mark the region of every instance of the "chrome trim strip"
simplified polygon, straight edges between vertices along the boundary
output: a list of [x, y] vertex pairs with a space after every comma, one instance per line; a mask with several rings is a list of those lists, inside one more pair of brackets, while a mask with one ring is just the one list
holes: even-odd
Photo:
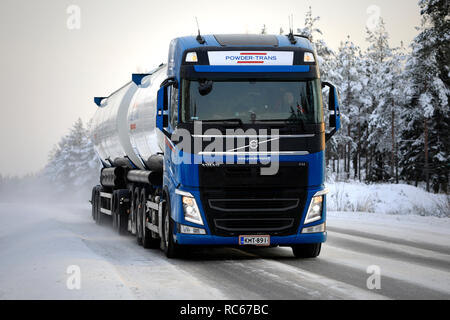
[[303, 134], [301, 135], [193, 135], [194, 138], [245, 138], [306, 138], [315, 137], [315, 134]]
[[177, 189], [175, 191], [176, 194], [183, 196], [194, 198], [194, 197], [191, 193], [187, 192]]
[[327, 188], [324, 189], [315, 193], [313, 197], [325, 195], [329, 193], [329, 189]]
[[199, 152], [199, 155], [210, 156], [226, 156], [230, 155], [243, 156], [269, 156], [296, 155], [307, 155], [311, 154], [307, 151], [283, 151], [279, 152]]

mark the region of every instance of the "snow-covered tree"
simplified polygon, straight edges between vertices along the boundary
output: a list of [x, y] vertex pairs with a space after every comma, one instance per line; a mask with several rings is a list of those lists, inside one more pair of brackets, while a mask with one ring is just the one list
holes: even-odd
[[402, 143], [400, 147], [402, 158], [401, 163], [403, 175], [408, 178], [414, 178], [416, 185], [419, 180], [426, 180], [428, 191], [431, 183], [434, 192], [448, 192], [450, 153], [450, 110], [449, 106], [450, 92], [450, 82], [449, 77], [450, 69], [450, 5], [448, 1], [440, 0], [421, 0], [419, 4], [421, 8], [422, 20], [419, 34], [414, 40], [411, 46], [412, 52], [407, 64], [407, 70], [409, 81], [408, 92], [409, 104], [403, 118], [406, 125], [402, 133]]
[[397, 158], [397, 139], [400, 116], [404, 103], [404, 56], [403, 51], [399, 48], [391, 48], [389, 44], [389, 36], [382, 18], [380, 18], [378, 25], [374, 30], [367, 29], [367, 41], [370, 43], [366, 53], [366, 62], [368, 78], [368, 94], [372, 95], [371, 99], [372, 103], [368, 125], [368, 143], [372, 161], [371, 169], [369, 175], [369, 180], [376, 181], [394, 179], [398, 182]]
[[314, 16], [312, 12], [312, 8], [310, 7], [306, 14], [305, 19], [304, 27], [296, 29], [298, 33], [309, 38], [315, 48], [321, 73], [323, 79], [326, 79], [330, 81], [334, 80], [336, 75], [333, 73], [334, 69], [333, 60], [334, 62], [334, 52], [326, 43], [322, 38], [322, 31], [316, 26], [320, 20], [320, 16]]
[[265, 23], [262, 28], [260, 33], [263, 35], [266, 35], [267, 33], [267, 29]]
[[362, 127], [365, 121], [364, 102], [365, 87], [367, 82], [364, 76], [364, 65], [359, 47], [354, 44], [348, 36], [346, 41], [341, 43], [336, 56], [335, 71], [339, 76], [340, 80], [337, 82], [340, 94], [341, 112], [341, 121], [342, 127], [338, 134], [333, 138], [332, 145], [335, 145], [338, 153], [338, 159], [342, 157], [344, 160], [344, 170], [347, 174], [348, 179], [350, 176], [350, 163], [353, 158], [355, 173], [357, 177], [358, 157], [358, 153], [361, 148], [361, 143]]
[[89, 136], [89, 130], [84, 125], [81, 119], [78, 119], [71, 129], [69, 134], [63, 137], [59, 143], [51, 152], [49, 162], [43, 171], [43, 175], [52, 182], [55, 186], [64, 190], [76, 190], [83, 187], [91, 187], [98, 182], [99, 163], [94, 150], [93, 145]]

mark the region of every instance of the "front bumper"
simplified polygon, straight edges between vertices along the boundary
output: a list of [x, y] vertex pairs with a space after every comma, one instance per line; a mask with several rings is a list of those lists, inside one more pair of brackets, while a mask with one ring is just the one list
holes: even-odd
[[[215, 245], [219, 246], [223, 245], [228, 246], [239, 246], [239, 237], [224, 237], [212, 235], [193, 235], [177, 233], [176, 236], [176, 242], [181, 245]], [[290, 236], [271, 236], [270, 241], [271, 245], [279, 245], [286, 246], [298, 244], [317, 243], [321, 243], [325, 242], [327, 237], [327, 233], [325, 231], [324, 233], [306, 234], [298, 234]]]

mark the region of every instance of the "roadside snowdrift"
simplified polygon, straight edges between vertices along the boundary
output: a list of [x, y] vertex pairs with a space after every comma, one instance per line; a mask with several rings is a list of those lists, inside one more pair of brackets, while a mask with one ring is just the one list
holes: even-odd
[[392, 214], [397, 215], [411, 214], [425, 216], [450, 217], [450, 196], [441, 194], [436, 195], [410, 185], [402, 184], [378, 184], [370, 185], [354, 182], [350, 183], [341, 182], [337, 183], [331, 183], [327, 185], [330, 190], [330, 193], [327, 199], [327, 207], [329, 211], [354, 212], [362, 212]]

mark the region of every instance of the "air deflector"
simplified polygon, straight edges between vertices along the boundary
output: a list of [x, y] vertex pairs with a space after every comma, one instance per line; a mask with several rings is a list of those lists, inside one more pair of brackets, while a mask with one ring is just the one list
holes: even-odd
[[236, 35], [231, 34], [226, 34], [222, 35], [214, 35], [218, 43], [223, 46], [277, 46], [279, 45], [277, 37], [273, 35], [257, 35], [243, 34], [245, 35], [240, 34]]

